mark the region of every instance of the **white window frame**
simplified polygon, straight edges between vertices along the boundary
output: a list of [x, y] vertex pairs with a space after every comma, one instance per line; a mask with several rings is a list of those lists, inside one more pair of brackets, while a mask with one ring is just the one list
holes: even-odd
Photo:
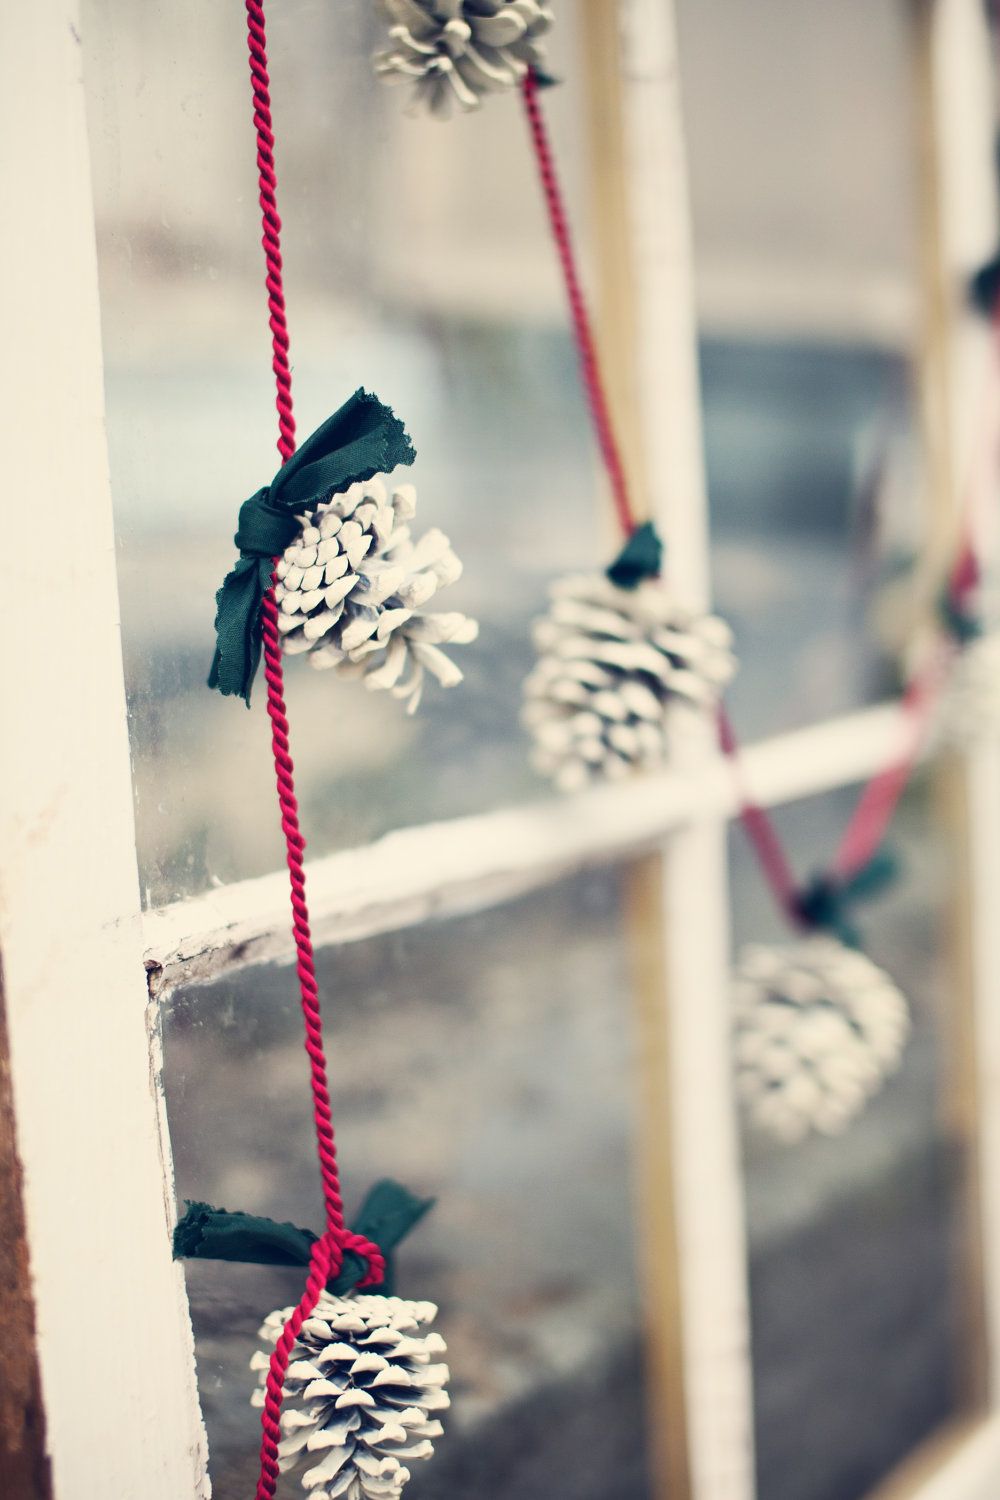
[[[291, 955], [285, 874], [240, 883], [140, 916], [103, 409], [96, 260], [76, 0], [42, 0], [18, 11], [15, 44], [0, 51], [6, 113], [0, 160], [9, 219], [0, 248], [10, 298], [2, 353], [11, 432], [4, 520], [7, 730], [0, 744], [0, 935], [48, 1436], [57, 1500], [90, 1500], [94, 1493], [165, 1500], [207, 1495], [206, 1458], [182, 1273], [169, 1259], [174, 1190], [157, 1067], [158, 1008], [176, 987]], [[645, 1083], [660, 1141], [646, 1170], [650, 1307], [677, 1307], [674, 1330], [652, 1327], [671, 1500], [754, 1500], [745, 1230], [728, 1041], [726, 826], [737, 810], [733, 777], [706, 727], [677, 742], [672, 768], [630, 784], [394, 833], [365, 848], [312, 861], [307, 869], [317, 945], [342, 942], [495, 904], [585, 867], [645, 854], [643, 902], [667, 937], [644, 976], [646, 1020], [659, 1034]], [[708, 605], [708, 541], [677, 48], [671, 0], [619, 0], [618, 173], [626, 205], [635, 337], [617, 360], [638, 393], [638, 448], [668, 456], [640, 486], [668, 544], [672, 584], [695, 604]], [[1000, 939], [990, 900], [1000, 886], [1000, 761], [994, 747], [967, 757], [970, 936], [980, 1092], [974, 1144], [980, 1173], [990, 1386], [988, 1415], [935, 1448], [904, 1491], [915, 1500], [994, 1500], [1000, 1471]], [[927, 366], [951, 397], [938, 412], [954, 477], [961, 469], [958, 393], [981, 362], [981, 342], [959, 315], [955, 283], [994, 231], [960, 205], [983, 201], [980, 171], [991, 171], [992, 121], [980, 0], [929, 0], [923, 7], [937, 167], [934, 198], [943, 335], [928, 347]], [[884, 764], [904, 732], [898, 704], [884, 704], [750, 746], [743, 770], [758, 801], [772, 806], [860, 780]], [[60, 576], [43, 598], [31, 567], [43, 531], [60, 536]]]

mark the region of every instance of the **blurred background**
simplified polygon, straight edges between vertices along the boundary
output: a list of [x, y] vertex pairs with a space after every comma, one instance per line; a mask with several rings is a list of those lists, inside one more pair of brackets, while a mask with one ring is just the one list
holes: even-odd
[[[381, 30], [369, 0], [286, 0], [268, 19], [298, 426], [305, 435], [361, 383], [394, 405], [415, 439], [419, 522], [445, 529], [467, 568], [448, 605], [480, 618], [480, 644], [461, 656], [468, 681], [407, 720], [392, 703], [300, 667], [290, 674], [300, 803], [313, 855], [356, 846], [395, 828], [542, 798], [517, 721], [520, 687], [531, 660], [528, 627], [556, 574], [604, 563], [613, 543], [556, 269], [516, 96], [444, 125], [406, 115], [404, 92], [376, 85], [368, 62]], [[677, 7], [692, 201], [715, 603], [736, 629], [741, 665], [729, 706], [745, 740], [833, 717], [896, 690], [905, 579], [927, 536], [912, 365], [920, 337], [917, 159], [911, 6], [900, 0], [680, 0]], [[442, 1200], [406, 1256], [413, 1284], [441, 1302], [455, 1371], [454, 1432], [411, 1496], [662, 1500], [651, 1474], [633, 1202], [635, 1040], [623, 1022], [630, 985], [622, 871], [608, 869], [485, 914], [324, 952], [321, 979], [335, 1025], [338, 1107], [349, 1198], [386, 1169]], [[146, 905], [160, 906], [282, 865], [264, 710], [206, 693], [216, 589], [231, 563], [236, 509], [277, 467], [242, 6], [217, 0], [86, 0], [83, 47], [99, 238], [108, 415], [141, 879]], [[946, 1107], [947, 897], [956, 876], [932, 776], [910, 790], [898, 824], [906, 878], [870, 916], [867, 944], [911, 998], [916, 1030], [902, 1071], [848, 1136], [788, 1150], [745, 1142], [760, 1500], [859, 1500], [926, 1438], [975, 1405], [981, 1359], [972, 1296], [968, 1150]], [[165, 1020], [165, 1075], [179, 1194], [315, 1225], [318, 1216], [296, 1004], [288, 971], [263, 969], [175, 996]], [[256, 1314], [297, 1296], [294, 1274], [197, 1264], [188, 1268], [216, 1496], [246, 1493], [257, 1419], [246, 1403]], [[587, 6], [557, 1], [550, 65], [563, 84], [545, 96], [584, 261], [593, 277], [593, 143], [603, 104], [588, 91], [581, 32]], [[783, 808], [779, 820], [803, 875], [829, 852], [855, 796], [850, 790]], [[779, 927], [737, 829], [731, 861], [735, 939], [777, 937]]]

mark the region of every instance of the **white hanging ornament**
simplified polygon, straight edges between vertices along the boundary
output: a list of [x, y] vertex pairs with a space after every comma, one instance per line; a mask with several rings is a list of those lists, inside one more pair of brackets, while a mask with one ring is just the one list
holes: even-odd
[[897, 1068], [911, 1027], [905, 998], [890, 977], [862, 953], [827, 935], [816, 935], [786, 947], [752, 946], [742, 952], [733, 983], [736, 1086], [753, 1125], [782, 1142], [795, 1143], [813, 1131], [832, 1135], [842, 1132]]
[[463, 614], [428, 612], [424, 607], [439, 590], [457, 580], [463, 569], [445, 534], [434, 528], [414, 543], [408, 523], [416, 509], [415, 492], [411, 485], [400, 485], [389, 494], [380, 478], [357, 484], [302, 517], [302, 535], [286, 549], [277, 566], [275, 594], [282, 647], [287, 654], [305, 653], [316, 669], [332, 668], [342, 677], [359, 679], [369, 690], [387, 690], [406, 703], [408, 713], [416, 712], [427, 672], [446, 688], [460, 683], [463, 675], [440, 647], [469, 643], [477, 638], [478, 624]]
[[702, 708], [712, 706], [735, 671], [731, 631], [722, 619], [679, 606], [661, 580], [646, 579], [633, 588], [620, 588], [604, 574], [566, 576], [552, 585], [550, 612], [534, 623], [533, 638], [540, 658], [525, 682], [522, 721], [534, 738], [533, 764], [541, 773], [551, 775], [560, 789], [570, 791], [604, 778], [615, 779], [664, 762], [668, 752], [667, 711], [673, 702]]
[[[427, 1329], [438, 1311], [434, 1304], [373, 1295], [335, 1296], [323, 1292], [313, 1313], [303, 1324], [291, 1354], [284, 1387], [278, 1463], [283, 1473], [307, 1465], [301, 1481], [311, 1500], [398, 1500], [411, 1475], [407, 1463], [430, 1457], [443, 1428], [437, 1415], [451, 1404], [445, 1388], [448, 1366], [431, 1361], [447, 1347], [439, 1334]], [[293, 1308], [272, 1312], [259, 1332], [261, 1337], [276, 1345]], [[262, 1407], [270, 1354], [259, 1350], [250, 1361], [261, 1383], [251, 1402]]]
[[427, 108], [433, 114], [446, 117], [454, 104], [466, 111], [478, 108], [484, 95], [518, 86], [530, 69], [538, 68], [543, 61], [542, 38], [554, 22], [551, 8], [538, 0], [380, 0], [380, 9], [389, 23], [390, 48], [376, 55], [375, 66], [379, 76], [413, 80], [415, 105]]

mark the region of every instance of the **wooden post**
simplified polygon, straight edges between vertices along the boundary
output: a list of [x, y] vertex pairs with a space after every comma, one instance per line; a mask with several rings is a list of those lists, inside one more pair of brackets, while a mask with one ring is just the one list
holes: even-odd
[[[923, 431], [927, 541], [923, 568], [926, 592], [935, 600], [955, 551], [962, 523], [980, 532], [983, 471], [996, 491], [995, 421], [987, 410], [996, 356], [987, 327], [968, 307], [967, 287], [969, 275], [995, 249], [997, 229], [994, 153], [993, 58], [981, 0], [913, 0], [916, 120], [920, 187], [920, 304], [922, 315], [917, 368]], [[993, 908], [1000, 869], [1000, 770], [995, 745], [946, 756], [935, 771], [935, 804], [957, 866], [945, 916], [948, 968], [942, 1027], [945, 1063], [941, 1124], [963, 1149], [964, 1202], [956, 1309], [963, 1347], [962, 1398], [966, 1412], [981, 1412], [990, 1401], [997, 1408], [996, 1370], [1000, 1347], [1000, 1269], [996, 1175], [1000, 1167], [1000, 1123], [996, 1098], [1000, 951]], [[984, 422], [994, 436], [981, 453]]]
[[[654, 1462], [659, 1492], [678, 1500], [748, 1500], [754, 1491], [745, 1234], [730, 1060], [728, 891], [724, 820], [709, 819], [677, 831], [660, 855], [634, 866], [629, 884], [643, 1081], [638, 1155]], [[667, 584], [686, 604], [709, 607], [708, 536], [689, 215], [676, 38], [672, 0], [589, 0], [583, 12], [591, 94], [590, 115], [601, 318], [600, 339], [637, 512], [654, 518], [667, 546]], [[708, 721], [673, 735], [672, 764], [681, 771], [703, 767], [717, 759], [714, 725]]]

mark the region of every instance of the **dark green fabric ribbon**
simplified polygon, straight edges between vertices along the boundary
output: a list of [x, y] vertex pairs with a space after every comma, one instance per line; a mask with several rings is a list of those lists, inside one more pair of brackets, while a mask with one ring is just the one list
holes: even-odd
[[[174, 1229], [173, 1254], [175, 1259], [209, 1259], [252, 1264], [308, 1267], [311, 1253], [318, 1236], [307, 1229], [240, 1212], [229, 1212], [201, 1202], [187, 1202], [185, 1213]], [[376, 1290], [379, 1295], [393, 1295], [394, 1269], [390, 1252], [433, 1206], [435, 1199], [419, 1199], [399, 1184], [387, 1178], [375, 1184], [367, 1195], [351, 1228], [380, 1247], [386, 1260], [385, 1278]], [[340, 1296], [355, 1287], [368, 1271], [363, 1258], [347, 1250], [339, 1275], [328, 1284], [327, 1291]]]
[[299, 531], [298, 515], [355, 483], [413, 462], [415, 451], [401, 421], [375, 396], [360, 389], [298, 448], [270, 482], [241, 505], [235, 541], [241, 556], [216, 595], [217, 611], [215, 622], [217, 646], [207, 685], [225, 694], [242, 696], [249, 708], [251, 687], [261, 656], [261, 604], [271, 581], [274, 558], [280, 555]]
[[828, 875], [816, 875], [800, 893], [796, 905], [796, 913], [808, 928], [832, 933], [849, 947], [861, 948], [860, 935], [849, 914], [849, 908], [855, 903], [878, 894], [895, 881], [899, 871], [899, 861], [892, 852], [884, 849], [877, 852], [868, 863], [846, 880], [840, 880]]
[[659, 575], [662, 566], [663, 544], [652, 522], [646, 522], [634, 531], [615, 560], [606, 570], [606, 576], [619, 588], [633, 590], [643, 581]]
[[986, 318], [992, 317], [997, 305], [997, 301], [1000, 296], [1000, 255], [995, 255], [978, 270], [972, 277], [969, 284], [969, 296], [973, 307]]
[[964, 646], [981, 637], [983, 633], [983, 625], [981, 619], [975, 614], [963, 608], [962, 604], [954, 598], [951, 591], [946, 588], [941, 593], [938, 603], [938, 614], [944, 628], [958, 645]]

